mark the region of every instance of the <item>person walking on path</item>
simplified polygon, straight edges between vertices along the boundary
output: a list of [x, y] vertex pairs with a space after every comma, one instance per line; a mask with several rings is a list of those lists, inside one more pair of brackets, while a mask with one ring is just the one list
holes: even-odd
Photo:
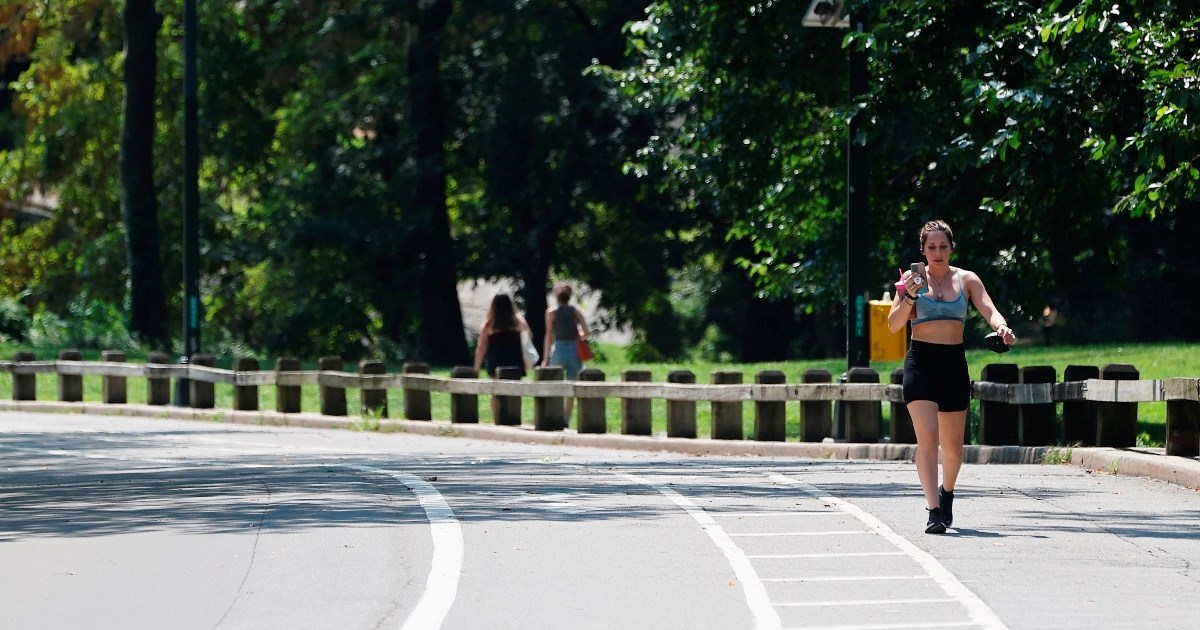
[[[477, 373], [485, 366], [488, 375], [495, 379], [497, 369], [501, 367], [520, 367], [522, 379], [525, 375], [524, 358], [521, 334], [530, 334], [530, 327], [507, 293], [501, 292], [495, 295], [489, 307], [480, 331], [474, 359], [474, 368]], [[497, 397], [491, 396], [494, 411]]]
[[[917, 436], [916, 467], [928, 508], [926, 533], [943, 534], [952, 523], [954, 491], [963, 460], [965, 429], [971, 388], [963, 342], [968, 301], [1009, 346], [1016, 339], [1004, 316], [997, 310], [982, 281], [975, 272], [951, 266], [949, 262], [955, 246], [952, 228], [944, 220], [933, 220], [924, 224], [919, 233], [921, 252], [926, 261], [925, 279], [905, 270], [901, 277], [904, 290], [898, 291], [889, 313], [888, 326], [893, 333], [900, 331], [908, 321], [912, 323], [911, 344], [904, 360], [903, 395]], [[938, 485], [939, 444], [941, 449], [942, 483]]]
[[[567, 283], [558, 283], [552, 291], [557, 304], [546, 310], [543, 361], [544, 366], [554, 365], [564, 367], [566, 380], [576, 380], [582, 365], [577, 344], [580, 339], [586, 339], [590, 334], [586, 320], [580, 310], [569, 303], [573, 294], [572, 288]], [[568, 397], [565, 402], [565, 416], [570, 419], [572, 410], [573, 398]]]

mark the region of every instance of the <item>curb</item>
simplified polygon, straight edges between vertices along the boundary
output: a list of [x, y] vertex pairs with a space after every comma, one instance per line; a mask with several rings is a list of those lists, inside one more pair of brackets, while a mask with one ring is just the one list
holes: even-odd
[[[398, 432], [441, 437], [454, 437], [516, 443], [598, 448], [650, 452], [667, 452], [696, 456], [768, 456], [834, 460], [913, 461], [916, 445], [883, 443], [791, 442], [765, 442], [600, 434], [582, 434], [571, 431], [536, 431], [530, 426], [504, 426], [381, 418], [378, 422], [378, 433]], [[1200, 491], [1200, 458], [1175, 457], [1135, 450], [1097, 447], [1079, 448], [965, 445], [964, 464], [1040, 464], [1049, 452], [1069, 453], [1069, 463], [1084, 469], [1113, 474], [1154, 478]], [[326, 416], [313, 413], [282, 413], [270, 411], [241, 411], [141, 405], [76, 402], [0, 401], [0, 411], [131, 416], [230, 423], [251, 425], [353, 430], [363, 429], [363, 420], [359, 418]]]

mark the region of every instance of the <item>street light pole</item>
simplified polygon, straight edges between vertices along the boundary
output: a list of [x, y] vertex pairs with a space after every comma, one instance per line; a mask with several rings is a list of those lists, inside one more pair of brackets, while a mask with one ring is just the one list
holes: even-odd
[[[849, 72], [850, 106], [855, 110], [849, 121], [847, 152], [848, 159], [847, 172], [847, 369], [869, 366], [869, 330], [867, 326], [867, 311], [868, 299], [866, 278], [868, 269], [867, 239], [868, 201], [868, 164], [867, 139], [862, 123], [865, 115], [859, 101], [868, 91], [866, 49], [853, 46], [850, 53]], [[864, 30], [863, 20], [857, 17], [854, 21], [856, 31], [861, 34]]]
[[[847, 219], [846, 242], [846, 334], [847, 370], [857, 367], [870, 367], [869, 345], [867, 277], [868, 273], [867, 225], [869, 212], [867, 145], [861, 100], [868, 93], [867, 54], [865, 49], [856, 46], [851, 48], [849, 63], [849, 103], [853, 113], [849, 121], [847, 148]], [[860, 34], [865, 31], [865, 7], [859, 7], [853, 16], [843, 16], [844, 2], [839, 0], [812, 0], [802, 22], [807, 27], [850, 28], [852, 19], [856, 30]], [[847, 374], [842, 374], [842, 381], [846, 380]]]
[[[184, 292], [183, 313], [183, 355], [180, 362], [186, 362], [200, 351], [199, 244], [198, 207], [199, 201], [198, 178], [199, 155], [198, 144], [198, 111], [197, 16], [195, 0], [185, 0], [183, 21], [184, 31], [183, 69], [184, 105], [183, 172], [183, 279]], [[176, 404], [182, 406], [190, 405], [189, 384], [187, 379], [177, 379]]]

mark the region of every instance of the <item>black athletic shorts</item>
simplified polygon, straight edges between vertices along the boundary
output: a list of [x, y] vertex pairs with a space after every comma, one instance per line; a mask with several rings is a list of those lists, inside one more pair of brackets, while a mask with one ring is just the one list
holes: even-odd
[[921, 400], [929, 400], [937, 403], [939, 411], [948, 412], [965, 411], [968, 407], [971, 387], [965, 355], [965, 349], [963, 344], [947, 345], [912, 340], [904, 361], [903, 390], [905, 403]]

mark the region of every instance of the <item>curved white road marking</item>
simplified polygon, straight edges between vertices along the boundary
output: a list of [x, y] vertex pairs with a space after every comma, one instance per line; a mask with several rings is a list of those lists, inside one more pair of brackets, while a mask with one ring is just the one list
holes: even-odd
[[401, 628], [403, 630], [439, 630], [455, 599], [463, 566], [464, 546], [460, 523], [449, 505], [433, 485], [413, 474], [355, 465], [342, 464], [355, 469], [393, 477], [405, 485], [416, 495], [429, 520], [433, 546], [432, 561], [424, 592]]
[[771, 604], [764, 585], [746, 555], [708, 513], [688, 499], [669, 487], [631, 474], [609, 471], [615, 475], [637, 483], [649, 486], [665, 496], [695, 519], [723, 553], [733, 569], [738, 580], [741, 584], [749, 607], [754, 618], [756, 630], [781, 630], [781, 619]]
[[[433, 486], [416, 475], [351, 464], [339, 463], [335, 465], [395, 478], [410, 489], [417, 497], [430, 524], [433, 541], [433, 555], [426, 587], [416, 606], [400, 630], [438, 630], [455, 599], [463, 564], [464, 546], [460, 524], [449, 505]], [[0, 444], [0, 449], [93, 459], [178, 464], [178, 460], [106, 454], [88, 453], [58, 449], [37, 449]], [[272, 468], [276, 465], [261, 465], [249, 464], [238, 468]], [[332, 464], [299, 465], [298, 468], [324, 467]], [[182, 470], [206, 466], [190, 466], [177, 469]]]
[[854, 505], [830, 495], [824, 491], [799, 480], [777, 473], [771, 473], [768, 478], [778, 483], [793, 486], [821, 501], [836, 506], [855, 517], [886, 540], [890, 542], [919, 564], [945, 592], [966, 608], [972, 622], [980, 627], [992, 629], [1007, 629], [1005, 625], [981, 599], [968, 589], [932, 556], [892, 530], [877, 518]]

